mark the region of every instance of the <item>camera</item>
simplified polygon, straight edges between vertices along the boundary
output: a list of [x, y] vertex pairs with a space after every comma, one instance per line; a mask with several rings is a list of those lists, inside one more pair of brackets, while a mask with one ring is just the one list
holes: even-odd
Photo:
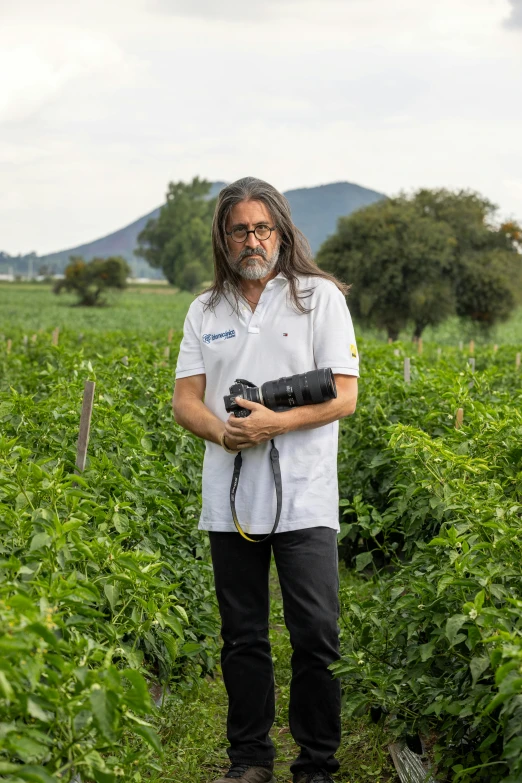
[[331, 368], [326, 368], [286, 377], [266, 382], [259, 387], [244, 379], [238, 379], [229, 388], [229, 395], [224, 396], [225, 407], [228, 413], [233, 413], [235, 417], [239, 418], [249, 416], [251, 411], [238, 405], [234, 400], [238, 396], [250, 401], [261, 404], [274, 411], [284, 411], [296, 406], [321, 403], [337, 397], [335, 381]]

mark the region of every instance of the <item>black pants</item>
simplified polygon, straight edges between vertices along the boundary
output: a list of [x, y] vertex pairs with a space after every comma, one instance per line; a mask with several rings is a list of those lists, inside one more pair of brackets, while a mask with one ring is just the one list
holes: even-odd
[[299, 758], [290, 766], [293, 773], [323, 768], [330, 772], [338, 771], [339, 764], [334, 755], [340, 743], [340, 680], [335, 680], [327, 667], [339, 657], [339, 641], [338, 560], [336, 531], [325, 526], [276, 534], [265, 543], [250, 543], [236, 533], [209, 532], [217, 598], [221, 615], [223, 646], [221, 656], [222, 670], [229, 701], [227, 735], [230, 745], [227, 751], [231, 762], [257, 764], [273, 763], [275, 752], [269, 733], [275, 719], [274, 674], [268, 635], [269, 613], [269, 567], [273, 548], [282, 594], [285, 620], [292, 646], [292, 678], [290, 692], [289, 725], [292, 736], [300, 748]]

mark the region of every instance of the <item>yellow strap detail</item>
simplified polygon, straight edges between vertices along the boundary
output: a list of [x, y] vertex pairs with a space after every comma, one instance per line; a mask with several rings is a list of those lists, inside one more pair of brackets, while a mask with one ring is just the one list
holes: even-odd
[[237, 530], [242, 537], [249, 542], [258, 543], [258, 540], [253, 539], [248, 536], [242, 529], [236, 514], [233, 514], [233, 520]]

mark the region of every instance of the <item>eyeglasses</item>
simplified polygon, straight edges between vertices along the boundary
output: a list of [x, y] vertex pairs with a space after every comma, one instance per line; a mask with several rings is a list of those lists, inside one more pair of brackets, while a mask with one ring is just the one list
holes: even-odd
[[261, 224], [251, 231], [243, 227], [238, 227], [229, 232], [225, 231], [226, 235], [231, 237], [234, 242], [243, 243], [247, 238], [250, 233], [253, 233], [256, 238], [260, 241], [267, 241], [271, 235], [272, 231], [276, 230], [277, 226], [271, 227], [267, 225]]

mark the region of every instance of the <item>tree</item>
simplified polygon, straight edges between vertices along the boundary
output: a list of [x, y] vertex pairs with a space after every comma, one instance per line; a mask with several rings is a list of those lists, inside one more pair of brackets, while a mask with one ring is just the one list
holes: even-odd
[[449, 315], [456, 314], [487, 328], [508, 317], [520, 299], [522, 277], [521, 230], [515, 222], [495, 225], [496, 206], [478, 194], [465, 191], [432, 190], [422, 189], [411, 197], [402, 196], [377, 203], [339, 220], [337, 232], [324, 243], [317, 256], [318, 264], [353, 285], [351, 307], [362, 323], [385, 328], [392, 340], [409, 324], [413, 324], [415, 338], [419, 337], [426, 326], [438, 324]]
[[207, 198], [212, 184], [197, 177], [188, 184], [181, 182], [169, 183], [165, 204], [161, 209], [158, 218], [149, 220], [138, 236], [138, 244], [135, 254], [146, 259], [152, 267], [161, 269], [170, 283], [186, 290], [195, 290], [201, 282], [212, 277], [212, 258], [211, 229], [216, 200]]
[[127, 278], [130, 273], [130, 269], [126, 261], [122, 257], [96, 258], [88, 262], [80, 257], [70, 256], [70, 262], [65, 270], [65, 277], [57, 281], [53, 289], [54, 293], [58, 294], [63, 290], [77, 293], [79, 300], [77, 304], [83, 306], [101, 306], [107, 303], [102, 294], [109, 289], [124, 289], [127, 285]]
[[455, 294], [457, 315], [470, 320], [485, 329], [508, 318], [521, 299], [522, 277], [522, 232], [519, 226], [512, 221], [497, 225], [495, 219], [497, 207], [477, 193], [466, 191], [451, 192], [445, 189], [431, 190], [423, 189], [414, 196], [414, 203], [422, 214], [427, 214], [449, 226], [455, 239], [455, 250], [451, 273]]
[[388, 199], [357, 211], [347, 217], [339, 218], [337, 232], [323, 243], [316, 260], [320, 267], [353, 285], [350, 306], [360, 323], [386, 329], [390, 339], [396, 340], [400, 331], [413, 321], [417, 337], [428, 324], [436, 324], [455, 311], [454, 293], [448, 275], [454, 253], [454, 240], [448, 227], [429, 216], [422, 216], [414, 205], [398, 200]]

